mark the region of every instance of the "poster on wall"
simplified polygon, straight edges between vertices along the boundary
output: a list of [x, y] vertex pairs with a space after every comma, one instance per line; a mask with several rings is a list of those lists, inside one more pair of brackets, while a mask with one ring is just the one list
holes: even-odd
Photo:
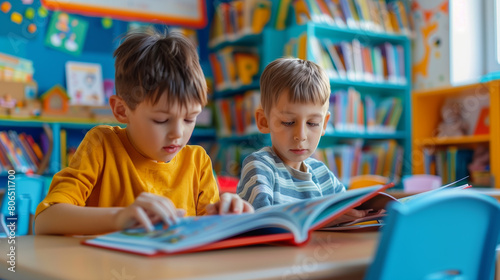
[[45, 45], [63, 52], [69, 53], [77, 56], [81, 54], [82, 50], [84, 44], [88, 26], [88, 22], [63, 12], [55, 12], [50, 21], [47, 31], [45, 41]]
[[104, 105], [105, 102], [103, 81], [101, 68], [100, 64], [69, 61], [66, 64], [66, 76], [67, 92], [70, 99], [70, 105], [84, 105], [99, 106]]
[[422, 89], [446, 86], [450, 85], [450, 53], [449, 0], [415, 0], [412, 5], [412, 12], [414, 20], [415, 34], [414, 46], [412, 56], [412, 79], [414, 89]]

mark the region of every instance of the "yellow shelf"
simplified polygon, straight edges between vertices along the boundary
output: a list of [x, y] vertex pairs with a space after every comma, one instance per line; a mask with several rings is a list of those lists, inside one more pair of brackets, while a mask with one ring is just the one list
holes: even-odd
[[[465, 85], [453, 87], [446, 87], [424, 90], [417, 90], [412, 92], [412, 125], [411, 123], [413, 148], [412, 153], [412, 165], [414, 174], [423, 174], [425, 167], [425, 157], [424, 148], [431, 148], [433, 147], [446, 148], [454, 145], [472, 149], [479, 144], [484, 144], [489, 147], [490, 159], [490, 168], [494, 188], [500, 188], [500, 157], [496, 156], [500, 153], [500, 80], [494, 80], [488, 82]], [[448, 99], [457, 97], [466, 98], [471, 102], [470, 106], [474, 106], [479, 103], [479, 99], [486, 100], [490, 107], [489, 113], [490, 129], [489, 134], [485, 135], [475, 135], [460, 137], [452, 137], [442, 138], [434, 137], [442, 120], [442, 114], [441, 109]]]
[[490, 134], [484, 135], [477, 135], [457, 137], [431, 137], [427, 138], [415, 139], [415, 144], [419, 146], [423, 146], [444, 145], [452, 145], [469, 144], [482, 143], [486, 143], [490, 141]]
[[451, 87], [440, 87], [432, 89], [422, 90], [417, 90], [411, 91], [415, 98], [416, 97], [435, 97], [441, 95], [457, 95], [457, 93], [474, 91], [482, 88], [487, 89], [485, 85], [481, 84], [469, 84], [467, 85], [459, 86], [455, 87], [449, 86]]

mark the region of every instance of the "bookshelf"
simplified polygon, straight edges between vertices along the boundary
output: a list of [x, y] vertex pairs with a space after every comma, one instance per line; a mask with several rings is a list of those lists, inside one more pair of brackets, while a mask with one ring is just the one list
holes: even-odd
[[[388, 30], [365, 17], [365, 24], [361, 24], [362, 16], [357, 16], [355, 24], [347, 25], [344, 11], [340, 9], [344, 2], [363, 6], [386, 1], [330, 1], [314, 0], [306, 1], [298, 0], [288, 9], [286, 22], [281, 30], [269, 27], [263, 31], [263, 64], [266, 65], [278, 57], [291, 56], [314, 61], [327, 70], [333, 95], [337, 92], [355, 90], [362, 116], [354, 129], [349, 125], [342, 127], [333, 120], [331, 126], [321, 140], [318, 150], [337, 150], [340, 154], [344, 148], [355, 147], [348, 166], [354, 165], [361, 166], [360, 158], [365, 150], [371, 149], [370, 146], [381, 146], [398, 147], [397, 150], [385, 151], [384, 161], [392, 160], [389, 166], [391, 170], [374, 169], [397, 182], [404, 175], [412, 174], [411, 153], [412, 149], [411, 110], [410, 42], [408, 26]], [[373, 99], [376, 111], [386, 99], [398, 100], [400, 115], [391, 129], [383, 127], [368, 130], [366, 103], [368, 97]], [[348, 52], [342, 52], [345, 42], [351, 45], [351, 54], [354, 60], [362, 61], [361, 67], [350, 70], [356, 72], [349, 75], [345, 57], [341, 57], [342, 66], [340, 70], [328, 48], [329, 44], [334, 46], [341, 56]], [[353, 168], [349, 175], [338, 176], [347, 186], [351, 176], [359, 175], [367, 170]], [[344, 15], [336, 17], [326, 13], [322, 3], [328, 4], [331, 12], [332, 3], [336, 3], [338, 11]], [[345, 163], [326, 164], [338, 175], [340, 165], [346, 167]], [[375, 64], [382, 63], [394, 63], [395, 68], [387, 70], [387, 64], [381, 64], [376, 73]], [[371, 59], [364, 61], [364, 49], [366, 49]], [[358, 58], [353, 50], [353, 46], [360, 49]], [[331, 108], [333, 119], [335, 112], [340, 106]], [[299, 10], [306, 11], [306, 15], [298, 16]], [[374, 54], [377, 50], [379, 54], [377, 63]], [[341, 19], [345, 25], [337, 24], [337, 19]], [[390, 12], [396, 17], [395, 9], [391, 8]], [[392, 58], [388, 59], [389, 52], [395, 53]], [[390, 4], [399, 7], [405, 3]], [[280, 10], [280, 5], [272, 7]], [[350, 12], [355, 12], [352, 5]], [[369, 68], [368, 61], [373, 64]], [[342, 115], [350, 112], [342, 111]], [[345, 71], [341, 76], [341, 71]]]
[[[63, 147], [69, 148], [72, 147], [76, 148], [89, 130], [95, 126], [105, 124], [115, 126], [124, 126], [123, 124], [115, 123], [102, 123], [89, 121], [65, 119], [66, 120], [35, 118], [29, 119], [6, 117], [0, 118], [0, 131], [15, 131], [18, 133], [24, 132], [32, 136], [37, 144], [41, 145], [40, 136], [50, 130], [52, 141], [52, 151], [47, 168], [42, 175], [50, 178], [64, 166], [63, 161], [66, 155], [63, 155]], [[195, 128], [191, 140], [194, 141], [213, 141], [215, 137], [215, 129], [211, 128]], [[6, 172], [0, 172], [0, 189], [5, 188], [8, 174]], [[25, 173], [21, 170], [16, 170], [16, 174], [20, 174]], [[49, 130], [44, 130], [43, 126], [48, 126]], [[36, 173], [37, 169], [32, 171]]]
[[[489, 187], [500, 188], [499, 175], [500, 177], [500, 159], [496, 156], [500, 151], [500, 81], [496, 80], [452, 87], [445, 87], [426, 90], [422, 90], [414, 91], [412, 95], [413, 112], [412, 131], [412, 140], [414, 148], [412, 157], [413, 159], [413, 170], [415, 174], [423, 174], [426, 170], [426, 159], [434, 154], [438, 151], [453, 148], [460, 149], [475, 149], [481, 145], [489, 147], [489, 160], [491, 179]], [[472, 132], [476, 124], [477, 115], [481, 108], [480, 103], [488, 104], [489, 108], [489, 133], [473, 134], [475, 133], [467, 133], [463, 136], [447, 137], [436, 137], [438, 127], [442, 120], [441, 109], [447, 100], [457, 98], [465, 101], [463, 109], [466, 115], [471, 121], [469, 125]], [[459, 158], [456, 163], [460, 163]], [[474, 186], [474, 179], [472, 183]]]
[[266, 135], [260, 134], [255, 124], [254, 111], [260, 102], [259, 77], [265, 65], [262, 64], [263, 49], [263, 29], [270, 18], [273, 1], [263, 0], [255, 1], [236, 0], [232, 1], [221, 1], [216, 3], [214, 15], [210, 23], [209, 46], [209, 58], [211, 73], [214, 80], [214, 91], [213, 98], [217, 140], [216, 147], [211, 155], [214, 165], [214, 170], [218, 175], [231, 176], [239, 178], [241, 163], [248, 154], [264, 146], [270, 145], [270, 138]]

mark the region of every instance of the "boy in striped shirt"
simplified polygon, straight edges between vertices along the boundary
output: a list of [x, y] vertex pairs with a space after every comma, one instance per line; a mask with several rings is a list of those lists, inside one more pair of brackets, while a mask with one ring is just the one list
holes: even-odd
[[[325, 133], [330, 114], [329, 110], [330, 81], [324, 70], [313, 62], [294, 58], [281, 58], [270, 63], [263, 72], [260, 80], [261, 94], [261, 106], [255, 113], [256, 121], [259, 131], [270, 134], [272, 146], [263, 148], [251, 154], [244, 160], [240, 181], [237, 188], [238, 195], [252, 204], [255, 209], [271, 205], [287, 203], [299, 200], [329, 195], [345, 191], [345, 187], [323, 163], [310, 157], [316, 149], [321, 138]], [[365, 211], [353, 210], [347, 214], [356, 217], [365, 217]]]

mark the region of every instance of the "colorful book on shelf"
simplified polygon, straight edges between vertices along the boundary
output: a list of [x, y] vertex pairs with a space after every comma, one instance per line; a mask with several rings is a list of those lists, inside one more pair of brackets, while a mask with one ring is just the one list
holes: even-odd
[[339, 27], [344, 28], [346, 27], [346, 23], [345, 18], [343, 14], [339, 5], [338, 0], [325, 0], [325, 2], [330, 12], [330, 13], [334, 19], [335, 24]]
[[41, 160], [38, 158], [27, 139], [27, 134], [23, 132], [18, 135], [20, 143], [22, 144], [30, 159], [38, 168], [39, 165]]
[[310, 11], [306, 2], [306, 0], [296, 0], [292, 2], [294, 3], [293, 4], [295, 15], [295, 20], [298, 25], [300, 25], [304, 24], [310, 20], [311, 20], [311, 16]]
[[355, 19], [353, 12], [349, 4], [348, 0], [339, 0], [339, 2], [340, 8], [344, 16], [346, 24], [349, 28], [356, 29], [358, 28], [358, 24], [357, 19]]
[[385, 31], [388, 33], [392, 33], [395, 32], [387, 6], [386, 0], [374, 0], [377, 2], [380, 13], [381, 20]]
[[357, 39], [353, 39], [352, 44], [352, 53], [355, 76], [356, 80], [360, 81], [364, 80], [364, 69], [363, 65], [362, 48], [360, 41]]
[[393, 185], [392, 183], [387, 185], [381, 185], [358, 189], [323, 197], [297, 201], [292, 203], [272, 206], [262, 208], [251, 214], [231, 215], [219, 215], [181, 218], [178, 223], [166, 229], [160, 224], [156, 225], [155, 230], [149, 233], [142, 229], [130, 229], [103, 235], [83, 241], [83, 244], [149, 256], [174, 254], [209, 250], [248, 245], [275, 242], [283, 242], [295, 245], [305, 244], [309, 239], [312, 231], [319, 229], [333, 222], [350, 210], [357, 207]]
[[269, 21], [271, 17], [271, 2], [266, 0], [262, 0], [258, 1], [255, 1], [254, 5], [251, 10], [252, 10], [251, 23], [252, 29], [252, 33], [255, 34], [260, 34]]
[[9, 131], [8, 133], [9, 137], [15, 148], [16, 153], [19, 158], [21, 161], [24, 167], [31, 171], [35, 171], [37, 170], [37, 166], [35, 162], [31, 161], [29, 157], [28, 153], [25, 149], [25, 148], [20, 141], [19, 136], [16, 131]]
[[292, 0], [277, 0], [279, 1], [275, 20], [274, 25], [277, 30], [283, 30], [286, 26], [286, 22], [287, 20], [289, 7]]
[[4, 131], [0, 131], [0, 145], [3, 145], [3, 149], [7, 152], [5, 154], [8, 159], [15, 170], [21, 172], [25, 172], [27, 171], [25, 167], [23, 165], [17, 154], [16, 150], [13, 144], [9, 138], [7, 132]]
[[490, 107], [488, 106], [484, 107], [480, 110], [476, 125], [474, 127], [474, 135], [486, 135], [490, 133], [490, 122], [489, 118], [490, 114]]
[[344, 65], [337, 51], [336, 47], [330, 40], [324, 39], [322, 42], [323, 46], [327, 51], [332, 61], [334, 67], [337, 72], [338, 76], [343, 79], [347, 78], [346, 70]]
[[60, 156], [61, 154], [60, 160], [61, 168], [63, 168], [67, 167], [67, 133], [65, 129], [61, 129], [60, 132]]
[[43, 157], [43, 153], [41, 148], [40, 147], [35, 141], [31, 135], [27, 134], [26, 137], [26, 139], [29, 144], [39, 160], [42, 161]]
[[14, 169], [13, 165], [8, 157], [7, 151], [3, 144], [0, 144], [0, 162], [4, 170], [10, 170]]

